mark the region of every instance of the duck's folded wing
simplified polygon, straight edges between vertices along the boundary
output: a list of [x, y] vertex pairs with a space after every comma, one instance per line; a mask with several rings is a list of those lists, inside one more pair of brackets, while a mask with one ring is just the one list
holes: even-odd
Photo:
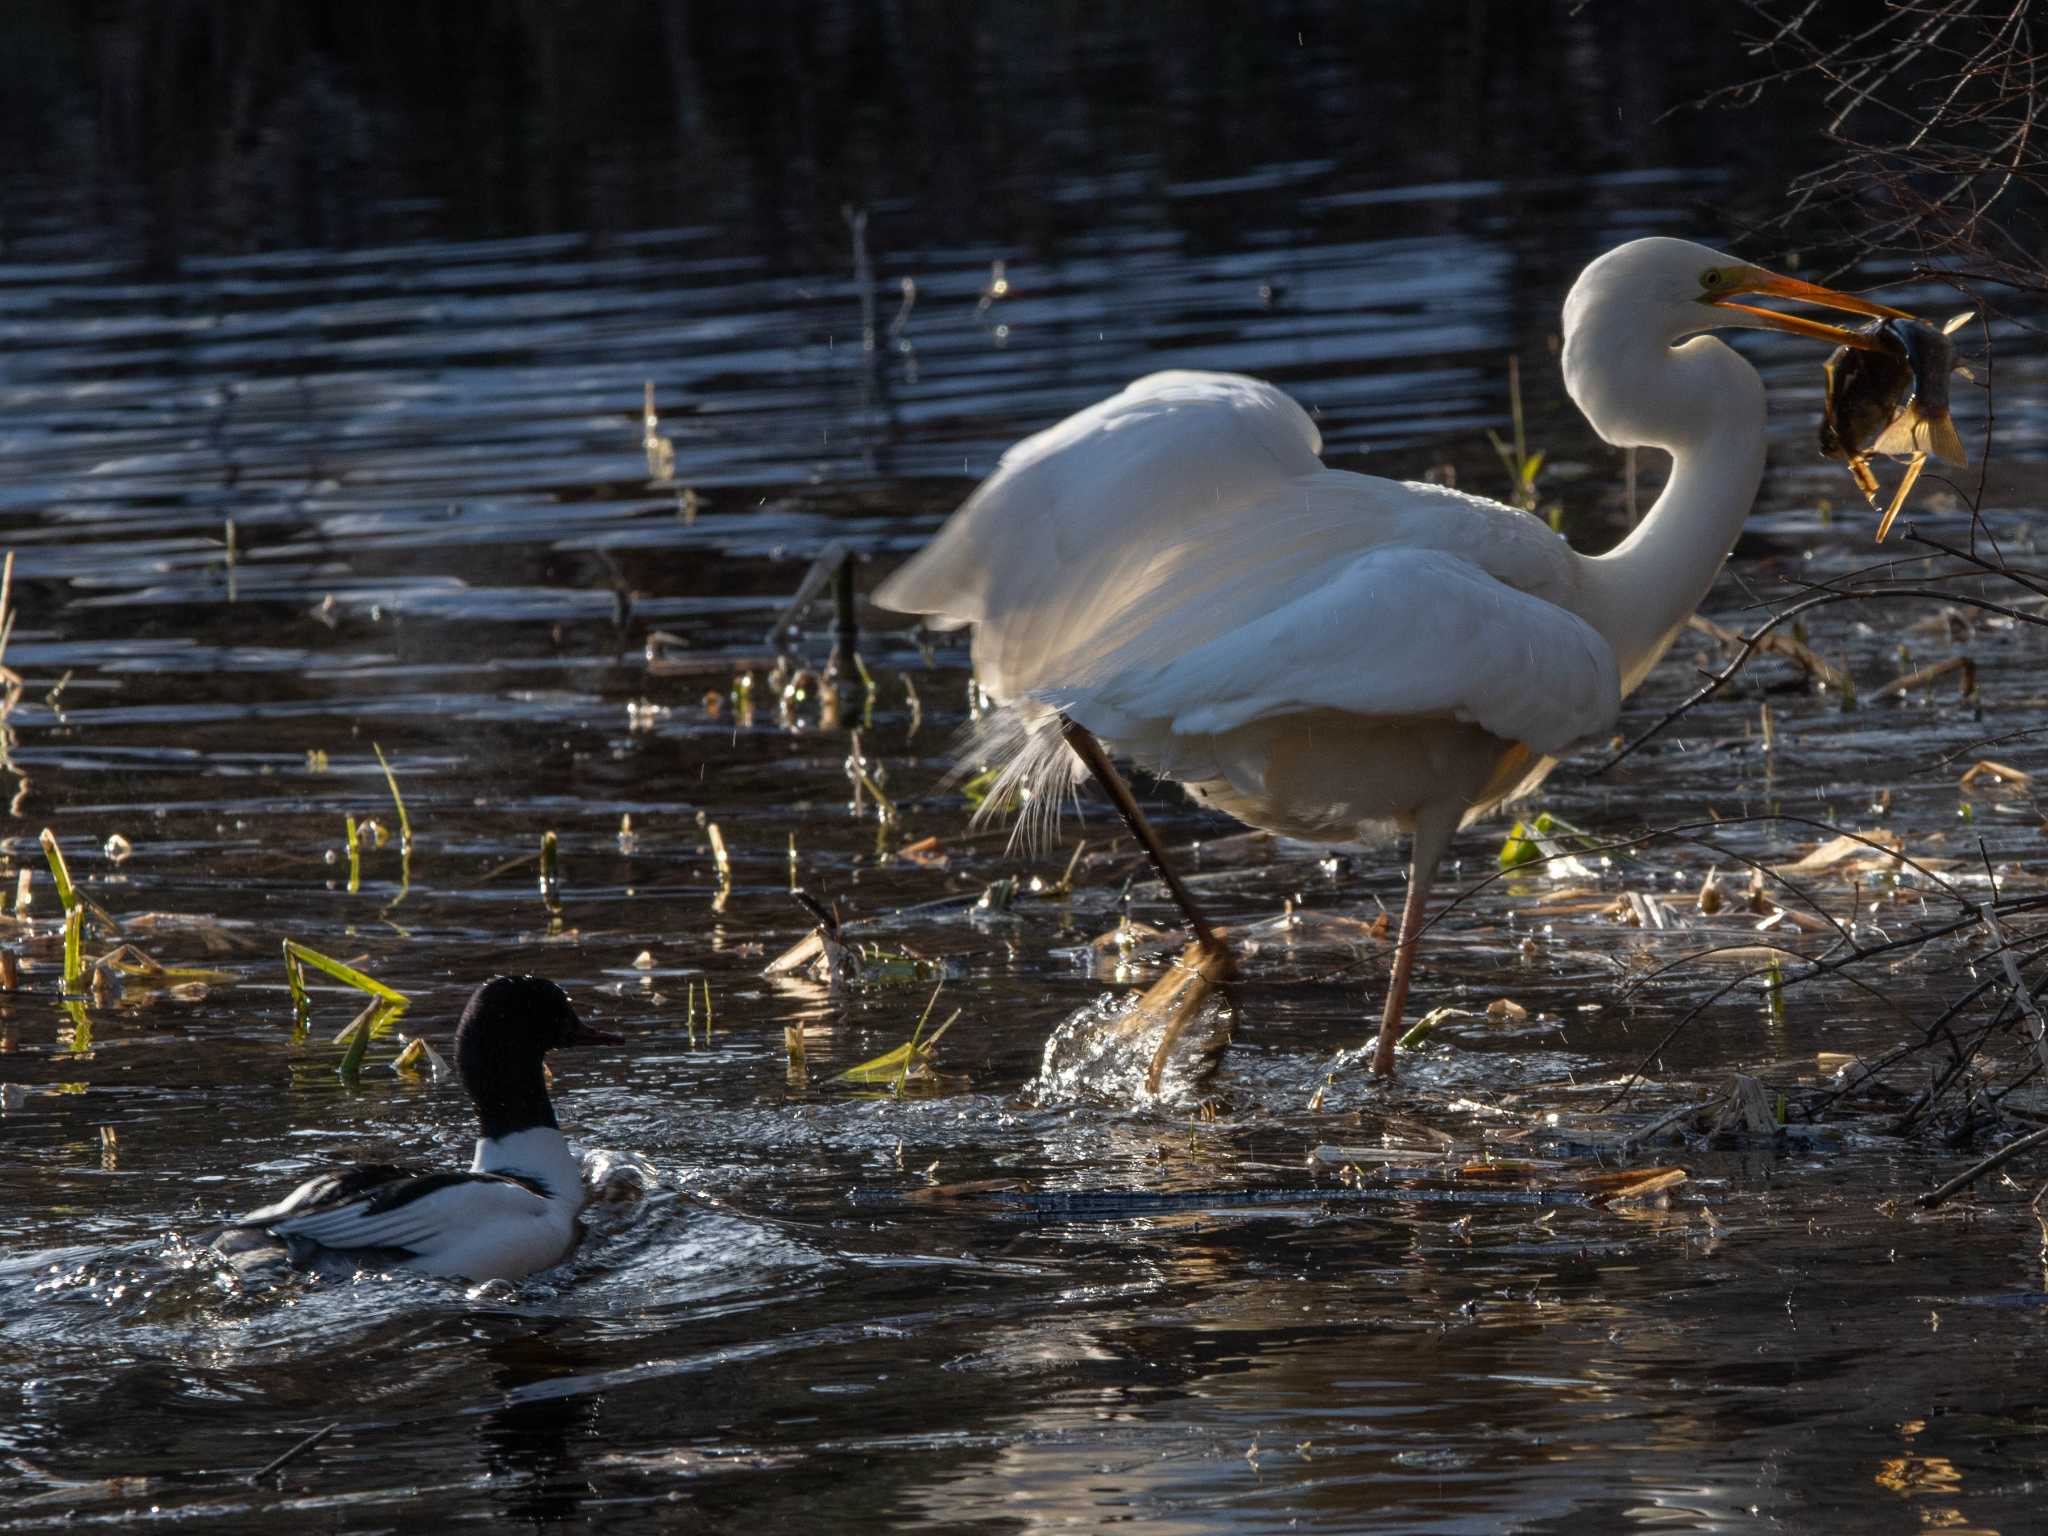
[[1605, 639], [1569, 609], [1508, 584], [1459, 555], [1440, 550], [1381, 547], [1356, 556], [1287, 601], [1189, 647], [1179, 647], [1168, 626], [1154, 626], [1138, 647], [1104, 658], [1093, 677], [1071, 692], [1045, 696], [1102, 735], [1116, 739], [1162, 722], [1177, 735], [1216, 733], [1273, 716], [1327, 708], [1369, 718], [1434, 717], [1468, 721], [1547, 755], [1611, 728], [1620, 708], [1617, 660]]
[[941, 629], [977, 622], [975, 660], [982, 685], [1001, 699], [1015, 696], [1060, 673], [1063, 659], [1147, 582], [1147, 570], [1168, 550], [1242, 517], [1247, 510], [1284, 494], [1291, 481], [1321, 471], [1319, 431], [1297, 403], [1270, 384], [1226, 373], [1166, 372], [1140, 379], [1118, 394], [1018, 444], [921, 552], [875, 590], [875, 602], [888, 609], [921, 614]]
[[416, 1250], [449, 1232], [465, 1232], [503, 1219], [532, 1216], [546, 1200], [524, 1181], [503, 1175], [468, 1172], [446, 1172], [406, 1178], [354, 1196], [319, 1205], [304, 1206], [261, 1224], [281, 1238], [306, 1241], [337, 1250]]
[[330, 1207], [373, 1198], [382, 1191], [425, 1176], [417, 1169], [395, 1165], [361, 1165], [339, 1172], [319, 1175], [302, 1183], [281, 1200], [248, 1212], [226, 1225], [230, 1227], [258, 1227], [298, 1211]]

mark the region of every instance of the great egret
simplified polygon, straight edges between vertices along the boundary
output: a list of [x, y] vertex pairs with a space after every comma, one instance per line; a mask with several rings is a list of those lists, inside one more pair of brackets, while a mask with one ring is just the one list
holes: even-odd
[[1468, 493], [1325, 468], [1314, 422], [1280, 389], [1242, 375], [1159, 372], [1015, 446], [923, 551], [879, 587], [875, 601], [944, 629], [975, 625], [972, 654], [980, 685], [1003, 706], [981, 743], [1004, 766], [993, 801], [1016, 789], [1049, 810], [1078, 784], [1089, 731], [1111, 749], [1255, 828], [1331, 843], [1398, 830], [1410, 836], [1408, 886], [1373, 1068], [1388, 1075], [1432, 878], [1457, 828], [1537, 786], [1572, 743], [1611, 731], [1622, 699], [1643, 680], [1707, 591], [1750, 509], [1765, 464], [1764, 386], [1751, 366], [1707, 330], [1771, 329], [1861, 348], [1871, 339], [1810, 319], [1734, 302], [1765, 294], [1885, 319], [1903, 312], [1761, 269], [1677, 238], [1645, 238], [1617, 247], [1584, 268], [1564, 303], [1562, 371], [1569, 394], [1606, 442], [1663, 449], [1673, 460], [1665, 490], [1629, 537], [1605, 556], [1582, 556], [1533, 515]]

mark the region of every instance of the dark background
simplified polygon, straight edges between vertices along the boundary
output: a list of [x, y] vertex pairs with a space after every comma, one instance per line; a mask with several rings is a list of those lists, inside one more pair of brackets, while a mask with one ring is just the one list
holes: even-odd
[[[1815, 147], [1805, 98], [1783, 91], [1736, 115], [1685, 104], [1753, 67], [1741, 48], [1751, 18], [1733, 6], [1534, 3], [1052, 4], [685, 0], [576, 6], [514, 0], [445, 5], [32, 0], [10, 7], [0, 68], [0, 116], [14, 188], [0, 209], [0, 252], [17, 257], [86, 240], [101, 253], [169, 262], [188, 254], [716, 223], [750, 253], [806, 268], [843, 249], [842, 204], [867, 207], [898, 244], [1007, 240], [1043, 248], [1122, 216], [1151, 222], [1179, 181], [1209, 182], [1280, 161], [1330, 161], [1318, 191], [1494, 177], [1537, 199], [1547, 179], [1670, 165], [1724, 168], [1729, 217], [1754, 215]], [[1189, 210], [1222, 240], [1277, 209], [1255, 195]]]

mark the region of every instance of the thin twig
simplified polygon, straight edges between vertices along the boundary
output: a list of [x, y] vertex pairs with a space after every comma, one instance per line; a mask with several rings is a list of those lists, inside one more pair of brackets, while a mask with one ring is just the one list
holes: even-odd
[[247, 1484], [254, 1485], [281, 1470], [290, 1463], [311, 1450], [341, 1426], [339, 1421], [334, 1421], [311, 1433], [246, 1479]]
[[2024, 1136], [1982, 1159], [1941, 1186], [1918, 1197], [1916, 1204], [1923, 1208], [1932, 1208], [1940, 1205], [1981, 1177], [2037, 1146], [2048, 1143], [2048, 1126]]
[[1819, 590], [1771, 617], [1746, 637], [1736, 657], [1718, 673], [1710, 674], [1707, 682], [1607, 759], [1588, 771], [1593, 775], [1606, 773], [1727, 684], [1772, 631], [1810, 610], [1844, 601], [1895, 601], [1909, 599], [1931, 600], [1992, 613], [2031, 625], [2048, 628], [2048, 618], [1987, 600], [1918, 588], [1841, 588], [1818, 583]]

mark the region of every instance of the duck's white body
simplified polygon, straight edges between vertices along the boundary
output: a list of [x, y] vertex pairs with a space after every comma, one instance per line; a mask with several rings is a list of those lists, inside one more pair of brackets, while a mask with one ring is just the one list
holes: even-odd
[[580, 1213], [586, 1203], [580, 1165], [557, 1127], [541, 1064], [546, 1049], [609, 1038], [580, 1024], [558, 988], [535, 977], [497, 978], [477, 990], [457, 1032], [457, 1065], [486, 1130], [467, 1171], [430, 1172], [384, 1165], [364, 1166], [310, 1179], [280, 1201], [247, 1213], [227, 1228], [215, 1242], [242, 1269], [281, 1254], [302, 1267], [393, 1269], [474, 1281], [520, 1279], [568, 1258], [581, 1238]]
[[503, 1138], [480, 1138], [470, 1171], [433, 1174], [387, 1167], [310, 1179], [280, 1201], [245, 1215], [236, 1225], [256, 1229], [279, 1241], [294, 1262], [315, 1267], [326, 1265], [368, 1266], [470, 1280], [518, 1279], [564, 1260], [580, 1239], [579, 1215], [585, 1203], [578, 1162], [558, 1129], [538, 1126]]

